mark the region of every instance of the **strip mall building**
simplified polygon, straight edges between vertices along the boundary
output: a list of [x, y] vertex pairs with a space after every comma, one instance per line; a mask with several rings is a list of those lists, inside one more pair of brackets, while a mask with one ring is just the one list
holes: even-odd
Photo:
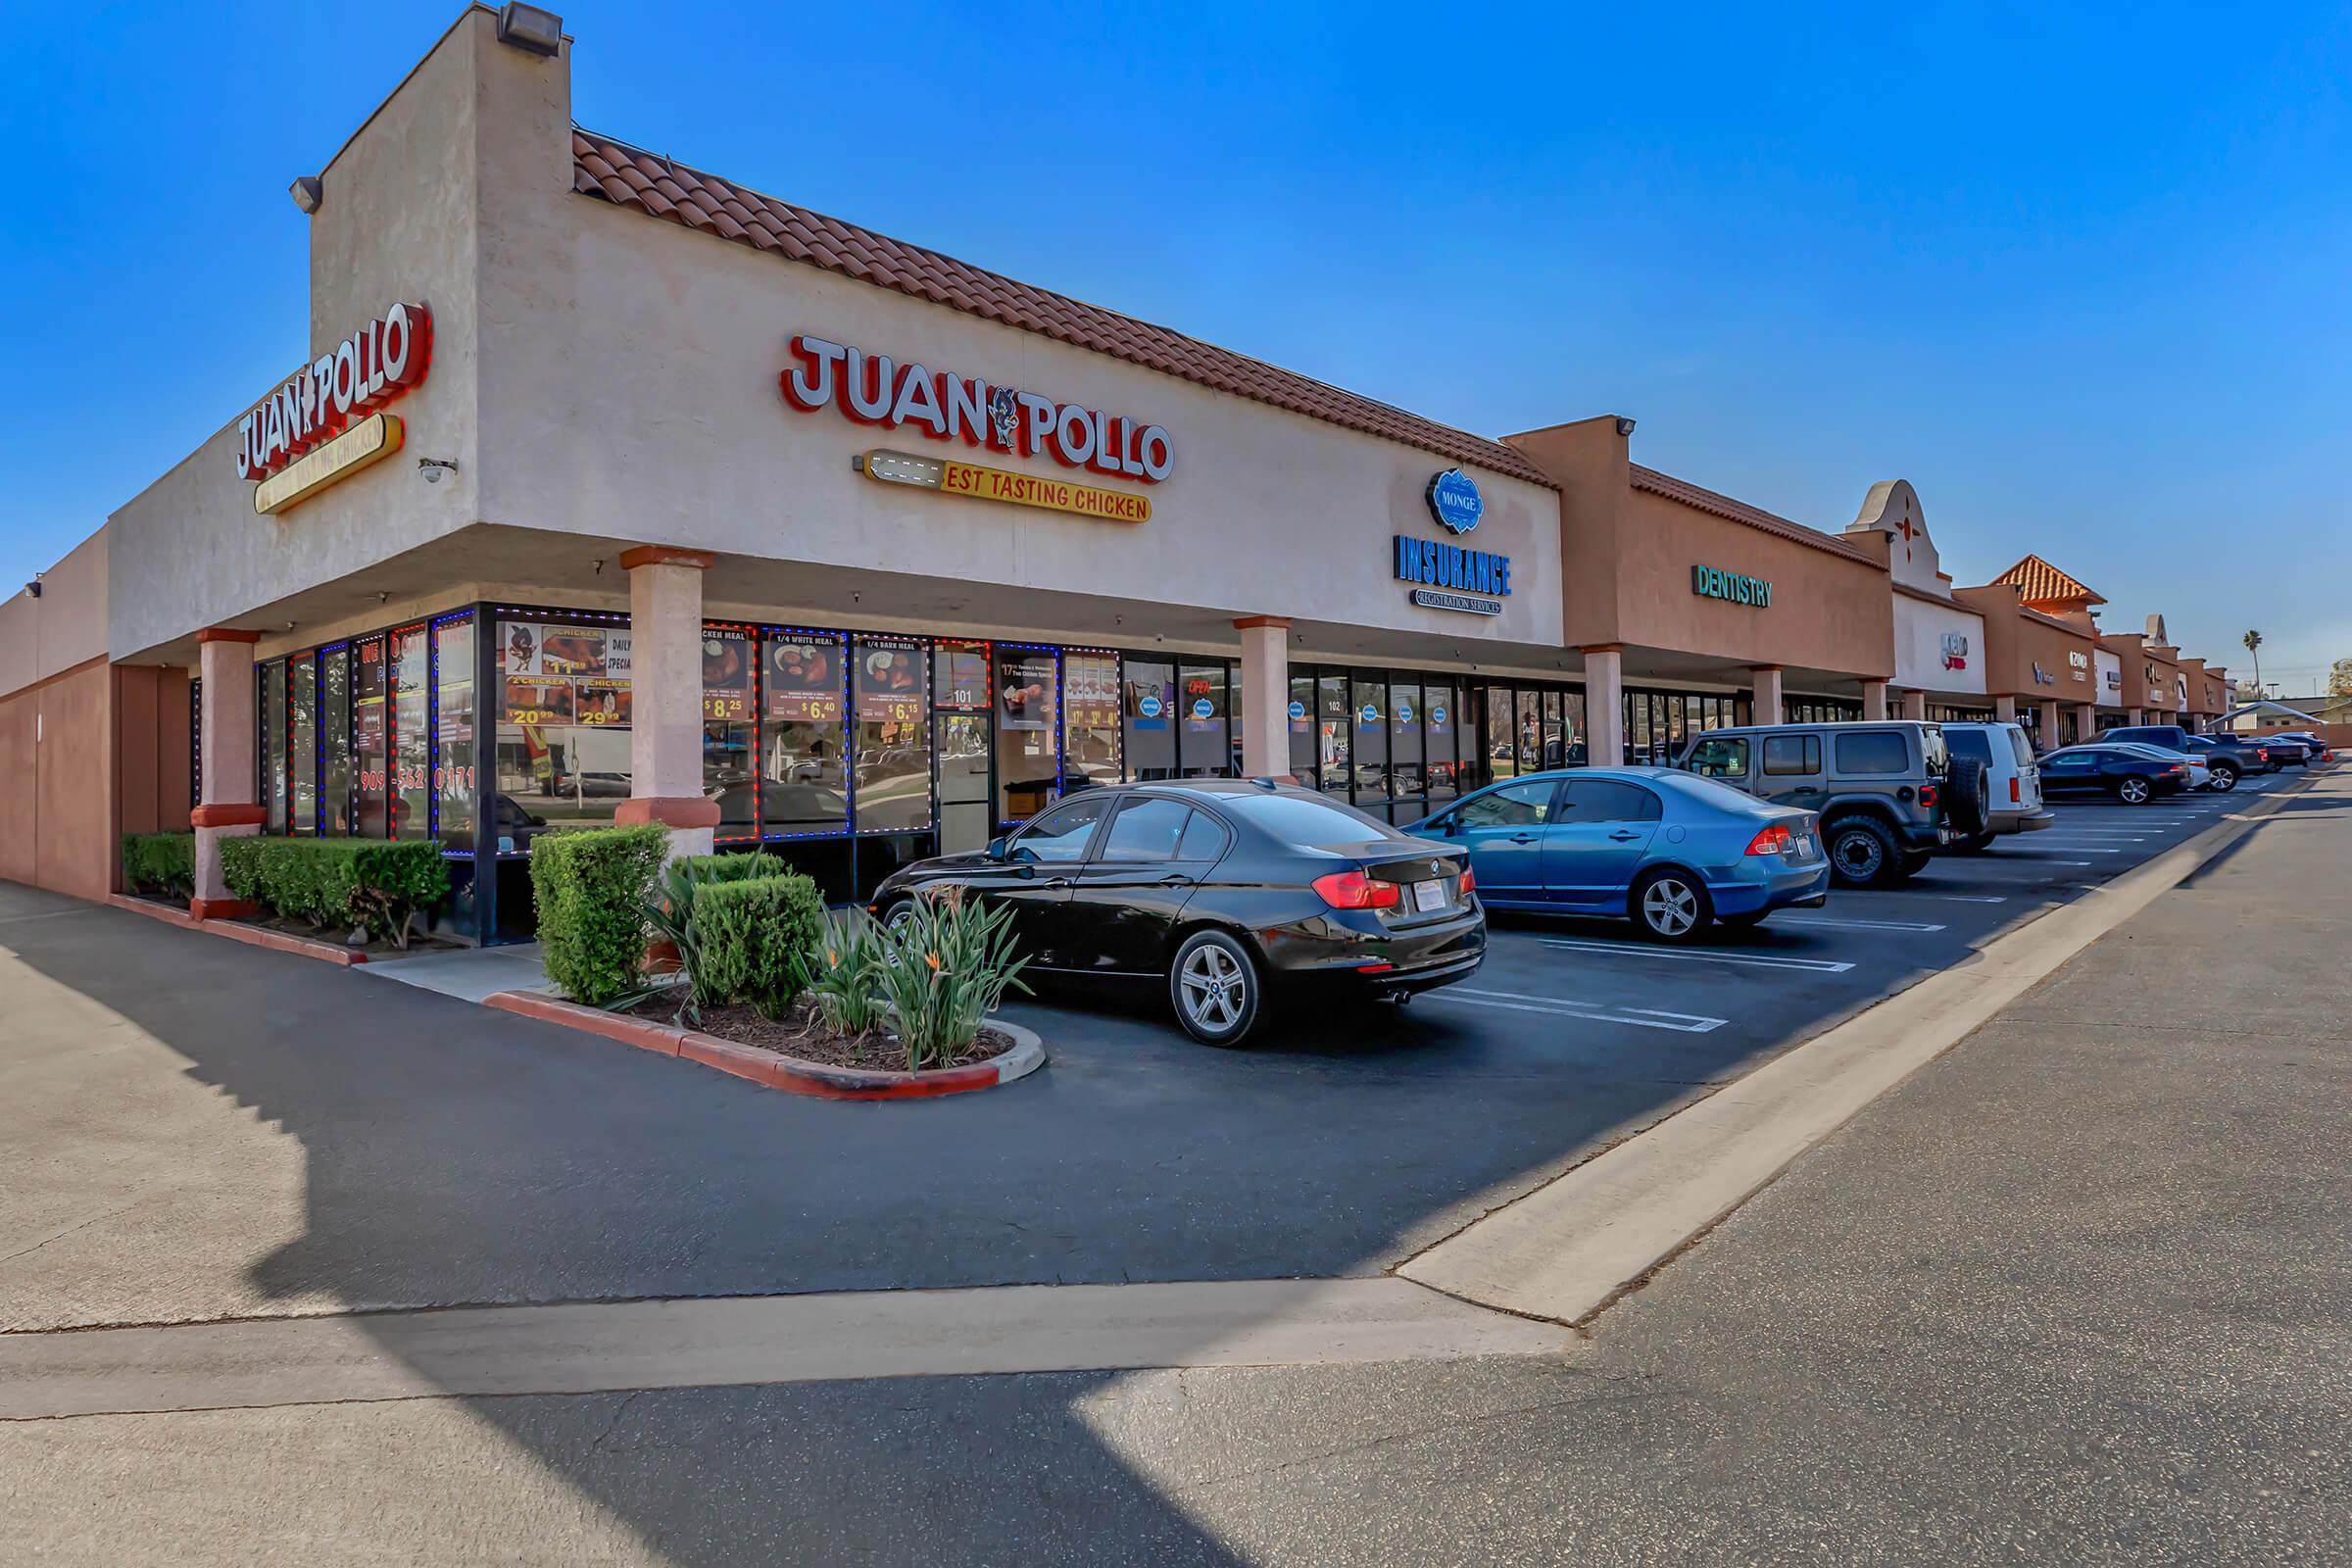
[[528, 931], [531, 842], [566, 822], [660, 820], [694, 842], [768, 846], [848, 898], [912, 857], [972, 848], [1068, 791], [1110, 780], [1228, 773], [1288, 776], [1399, 823], [1498, 775], [1599, 759], [1660, 759], [1697, 729], [1780, 718], [2026, 716], [2051, 745], [2111, 718], [2222, 711], [2227, 683], [2160, 639], [2099, 637], [2089, 611], [2022, 566], [1985, 588], [1953, 588], [1908, 483], [1877, 484], [1843, 532], [1811, 529], [1633, 462], [1631, 421], [1612, 415], [1489, 439], [793, 206], [573, 125], [567, 42], [471, 8], [299, 195], [310, 216], [312, 353], [0, 612], [0, 875], [96, 898], [118, 886], [121, 833], [196, 826], [202, 903], [219, 902], [218, 840], [250, 832], [437, 839], [461, 886], [460, 925], [492, 940]]

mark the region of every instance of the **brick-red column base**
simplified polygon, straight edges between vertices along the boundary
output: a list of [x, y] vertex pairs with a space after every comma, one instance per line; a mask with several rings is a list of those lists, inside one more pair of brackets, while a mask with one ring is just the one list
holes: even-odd
[[233, 919], [248, 920], [258, 918], [260, 911], [258, 906], [247, 900], [208, 900], [198, 897], [190, 900], [190, 914], [196, 920], [219, 919]]
[[616, 822], [626, 824], [653, 822], [675, 828], [716, 828], [721, 814], [718, 802], [703, 797], [674, 798], [633, 797], [618, 804], [615, 813]]

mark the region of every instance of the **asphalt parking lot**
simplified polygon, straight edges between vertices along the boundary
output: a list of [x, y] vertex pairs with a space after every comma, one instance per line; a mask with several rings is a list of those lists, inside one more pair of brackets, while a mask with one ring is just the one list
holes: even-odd
[[[795, 1098], [421, 990], [19, 888], [0, 888], [0, 943], [25, 970], [22, 1037], [69, 1042], [126, 1025], [167, 1067], [137, 1066], [127, 1049], [82, 1059], [61, 1043], [0, 1118], [0, 1133], [43, 1174], [38, 1203], [68, 1228], [0, 1281], [0, 1326], [23, 1327], [365, 1304], [376, 1306], [1004, 1284], [1372, 1275], [2053, 903], [2078, 898], [2289, 775], [2147, 808], [2062, 805], [2061, 825], [1980, 858], [1940, 859], [1900, 892], [1850, 893], [1692, 949], [1655, 949], [1609, 922], [1513, 918], [1498, 927], [1490, 963], [1469, 984], [1396, 1006], [1290, 1020], [1254, 1051], [1211, 1051], [1184, 1038], [1155, 996], [1026, 1003], [1011, 1010], [1047, 1037], [1051, 1066], [1007, 1089], [926, 1103], [858, 1105]], [[196, 1137], [220, 1139], [224, 1173], [290, 1150], [297, 1168], [266, 1200], [204, 1181], [133, 1179], [144, 1162], [172, 1167]]]

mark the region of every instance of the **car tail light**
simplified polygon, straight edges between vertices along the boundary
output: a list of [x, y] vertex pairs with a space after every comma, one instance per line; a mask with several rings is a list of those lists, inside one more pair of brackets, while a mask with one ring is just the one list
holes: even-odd
[[1400, 889], [1396, 883], [1375, 880], [1360, 870], [1348, 870], [1330, 874], [1313, 880], [1311, 887], [1331, 907], [1339, 909], [1376, 909], [1396, 907], [1400, 902]]
[[1475, 881], [1473, 869], [1466, 865], [1460, 873], [1458, 888], [1458, 895], [1466, 898], [1475, 891]]
[[2009, 794], [2012, 804], [2022, 804], [2021, 787], [2021, 782], [2018, 777], [2012, 776], [2009, 781]]
[[2185, 770], [2181, 764], [2168, 764], [2165, 769], [2166, 775], [2182, 774]]
[[1936, 804], [1939, 794], [1937, 787], [1933, 784], [1922, 785], [1919, 791], [1919, 802], [1924, 807], [1932, 807]]
[[1744, 852], [1747, 856], [1775, 855], [1788, 855], [1793, 851], [1792, 834], [1786, 824], [1775, 824], [1757, 832]]

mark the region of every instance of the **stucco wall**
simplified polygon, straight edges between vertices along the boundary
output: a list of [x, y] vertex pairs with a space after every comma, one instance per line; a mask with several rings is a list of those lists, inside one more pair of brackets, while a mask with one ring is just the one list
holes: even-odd
[[[1985, 691], [1992, 696], [2009, 695], [2031, 702], [2055, 701], [2067, 706], [2097, 701], [2094, 681], [2096, 643], [2089, 635], [2022, 609], [2013, 587], [1997, 585], [1955, 590], [1954, 597], [1984, 616], [1986, 643]], [[2037, 683], [2033, 671], [2036, 663], [2053, 679]]]
[[110, 546], [107, 531], [102, 527], [40, 576], [39, 598], [21, 588], [0, 602], [0, 694], [21, 690], [107, 653]]
[[0, 875], [86, 898], [103, 899], [112, 888], [115, 862], [112, 671], [102, 656], [0, 700]]
[[2095, 700], [2099, 706], [2117, 708], [2125, 706], [2121, 673], [2121, 658], [2113, 651], [2102, 646], [2094, 651], [2094, 660], [2096, 669]]
[[[1425, 507], [1425, 487], [1448, 460], [1212, 390], [690, 231], [582, 196], [556, 205], [536, 251], [572, 254], [571, 296], [556, 299], [549, 279], [486, 298], [486, 313], [530, 327], [503, 337], [501, 373], [528, 391], [484, 401], [483, 505], [489, 521], [688, 546], [719, 552], [1192, 607], [1225, 614], [1273, 613], [1472, 640], [1556, 644], [1560, 634], [1557, 501], [1549, 489], [1466, 466], [1486, 497], [1486, 515], [1462, 544], [1512, 557], [1511, 594], [1496, 618], [1413, 608], [1393, 571], [1393, 535], [1446, 539]], [[1166, 427], [1176, 454], [1170, 478], [1147, 489], [1154, 514], [1147, 523], [1115, 523], [873, 483], [853, 470], [852, 457], [877, 446], [1069, 479], [1061, 466], [858, 424], [830, 407], [808, 413], [788, 406], [777, 385], [790, 335], [805, 331], [939, 370], [978, 376]]]
[[[1935, 604], [1898, 593], [1892, 597], [1895, 636], [1895, 683], [1903, 688], [1954, 695], [1984, 695], [1985, 691], [1986, 644], [1984, 617], [1971, 610]], [[1947, 668], [1944, 638], [1951, 633], [1965, 640], [1964, 668]]]
[[[130, 658], [204, 625], [234, 622], [298, 588], [342, 576], [469, 522], [474, 514], [475, 232], [478, 51], [494, 17], [469, 11], [323, 171], [323, 205], [309, 220], [312, 328], [305, 363], [400, 301], [422, 302], [433, 312], [434, 352], [425, 382], [387, 407], [406, 423], [405, 450], [272, 518], [254, 514], [251, 483], [236, 476], [237, 421], [251, 404], [221, 410], [222, 423], [194, 453], [112, 514], [116, 569], [110, 615], [116, 657]], [[457, 461], [460, 470], [437, 485], [424, 485], [415, 466], [418, 455]], [[256, 403], [275, 385], [251, 388]]]

